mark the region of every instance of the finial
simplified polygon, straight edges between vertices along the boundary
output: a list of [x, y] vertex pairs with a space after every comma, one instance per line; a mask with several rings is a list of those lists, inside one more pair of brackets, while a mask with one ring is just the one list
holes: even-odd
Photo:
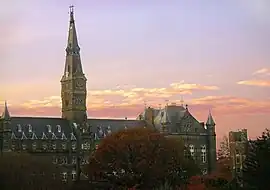
[[181, 105], [182, 107], [184, 104], [183, 96], [181, 96], [181, 101], [180, 99]]
[[73, 14], [74, 10], [74, 5], [70, 5], [72, 6], [69, 6], [69, 13], [72, 14]]

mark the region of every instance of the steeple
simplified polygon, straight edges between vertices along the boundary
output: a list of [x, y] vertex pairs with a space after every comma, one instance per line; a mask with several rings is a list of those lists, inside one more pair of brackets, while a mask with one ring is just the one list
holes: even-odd
[[68, 40], [66, 50], [66, 57], [64, 73], [61, 80], [61, 86], [62, 108], [62, 117], [79, 124], [86, 120], [86, 98], [87, 94], [86, 83], [86, 78], [83, 72], [80, 56], [80, 48], [78, 42], [77, 34], [75, 25], [74, 14], [74, 6], [69, 6], [69, 12], [70, 16], [68, 34]]
[[10, 120], [10, 114], [8, 110], [7, 103], [5, 100], [4, 109], [4, 110], [2, 114], [2, 119], [6, 120]]
[[212, 116], [211, 111], [209, 111], [208, 119], [207, 120], [206, 125], [209, 126], [213, 126], [214, 127], [216, 125]]

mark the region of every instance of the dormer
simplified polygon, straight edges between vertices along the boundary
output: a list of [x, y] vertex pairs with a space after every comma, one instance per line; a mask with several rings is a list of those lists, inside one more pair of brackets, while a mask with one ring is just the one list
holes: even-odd
[[47, 125], [48, 133], [51, 133], [52, 132], [52, 128], [51, 125]]
[[62, 132], [61, 140], [67, 140], [67, 138], [64, 132]]
[[22, 139], [23, 140], [27, 140], [27, 138], [24, 132], [22, 132], [21, 140]]
[[17, 124], [17, 130], [20, 134], [22, 131], [22, 126], [19, 124]]
[[60, 125], [56, 125], [58, 133], [61, 133], [61, 126]]
[[71, 133], [71, 140], [75, 141], [76, 139], [75, 135], [73, 134], [75, 133]]
[[53, 132], [52, 134], [52, 140], [57, 140], [57, 138], [55, 134]]
[[107, 128], [107, 132], [109, 135], [112, 131], [111, 130], [110, 124]]
[[35, 133], [33, 131], [31, 139], [33, 140], [37, 140], [38, 139]]
[[11, 137], [12, 140], [16, 140], [17, 139], [16, 135], [12, 132]]
[[28, 132], [31, 133], [33, 132], [33, 128], [31, 124], [26, 125], [28, 126]]
[[42, 138], [40, 139], [44, 140], [48, 139], [45, 133], [43, 131], [42, 136]]

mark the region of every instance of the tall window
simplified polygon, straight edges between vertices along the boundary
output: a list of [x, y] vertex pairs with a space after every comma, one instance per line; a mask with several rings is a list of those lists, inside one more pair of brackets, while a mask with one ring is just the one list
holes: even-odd
[[202, 146], [201, 147], [201, 159], [202, 163], [205, 163], [206, 161], [206, 146], [204, 145]]
[[73, 170], [71, 174], [72, 180], [75, 181], [76, 179], [76, 171]]
[[190, 149], [191, 156], [194, 156], [195, 148], [194, 150], [194, 145], [189, 145], [189, 149]]

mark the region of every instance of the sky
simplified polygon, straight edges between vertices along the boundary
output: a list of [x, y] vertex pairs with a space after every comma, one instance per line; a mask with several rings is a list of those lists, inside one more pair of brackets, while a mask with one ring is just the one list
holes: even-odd
[[87, 86], [88, 92], [88, 116], [92, 118], [134, 118], [144, 109], [144, 105], [155, 107], [164, 106], [167, 99], [171, 103], [179, 104], [182, 96], [185, 103], [189, 105], [190, 112], [200, 121], [206, 121], [210, 109], [215, 120], [217, 133], [219, 138], [233, 130], [247, 128], [250, 137], [254, 138], [270, 125], [270, 0], [203, 0], [113, 0], [69, 0], [65, 1], [45, 0], [9, 0], [1, 3], [0, 22], [1, 35], [0, 40], [0, 111], [3, 110], [4, 101], [7, 100], [11, 116], [48, 116], [61, 117], [60, 98], [60, 79], [64, 72], [65, 54], [65, 48], [67, 44], [68, 16], [68, 5], [75, 4], [75, 20], [84, 71], [88, 80]]

